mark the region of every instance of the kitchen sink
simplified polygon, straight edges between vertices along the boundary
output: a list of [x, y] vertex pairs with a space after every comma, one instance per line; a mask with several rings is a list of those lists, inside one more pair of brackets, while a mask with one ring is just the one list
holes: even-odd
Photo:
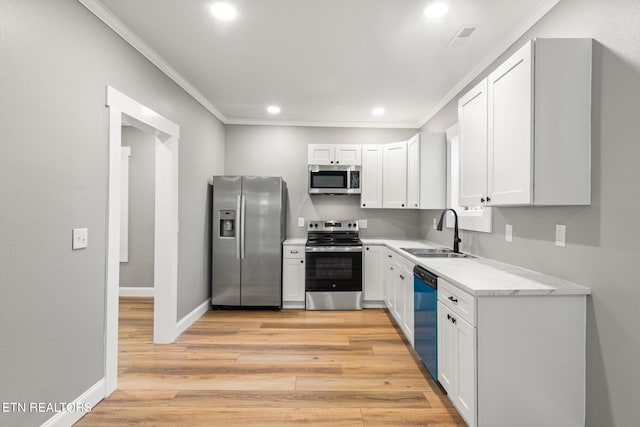
[[474, 258], [474, 256], [468, 254], [460, 253], [454, 253], [451, 249], [443, 248], [401, 248], [401, 250], [405, 251], [417, 257], [422, 258]]
[[444, 254], [453, 253], [452, 249], [442, 248], [400, 248], [400, 249], [409, 253], [415, 256], [426, 256], [434, 254]]

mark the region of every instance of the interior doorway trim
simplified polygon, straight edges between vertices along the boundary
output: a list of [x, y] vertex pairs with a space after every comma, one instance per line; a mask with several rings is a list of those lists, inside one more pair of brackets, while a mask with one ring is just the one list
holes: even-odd
[[119, 264], [120, 260], [120, 206], [121, 128], [124, 123], [155, 134], [155, 193], [154, 310], [154, 343], [161, 344], [173, 342], [178, 334], [177, 313], [178, 211], [178, 145], [180, 134], [179, 126], [110, 86], [107, 86], [107, 100], [106, 105], [109, 109], [109, 141], [108, 218], [105, 329], [105, 396], [109, 396], [117, 387], [118, 357]]

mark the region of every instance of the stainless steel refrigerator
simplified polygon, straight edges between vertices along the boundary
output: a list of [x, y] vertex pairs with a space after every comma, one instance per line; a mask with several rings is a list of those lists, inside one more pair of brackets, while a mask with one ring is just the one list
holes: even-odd
[[259, 307], [282, 308], [282, 243], [285, 239], [286, 183], [279, 177], [223, 176], [213, 176], [212, 216], [212, 307]]

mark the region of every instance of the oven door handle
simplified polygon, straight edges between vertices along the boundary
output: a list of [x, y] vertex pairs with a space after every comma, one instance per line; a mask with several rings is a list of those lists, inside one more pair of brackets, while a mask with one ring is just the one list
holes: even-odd
[[347, 246], [333, 247], [329, 246], [321, 247], [311, 247], [307, 246], [305, 250], [307, 253], [318, 252], [335, 252], [333, 253], [342, 252], [362, 252], [363, 248], [362, 246]]

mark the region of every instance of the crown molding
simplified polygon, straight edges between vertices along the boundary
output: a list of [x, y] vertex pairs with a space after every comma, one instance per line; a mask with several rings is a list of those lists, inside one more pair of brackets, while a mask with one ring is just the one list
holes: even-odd
[[228, 118], [225, 124], [232, 125], [252, 125], [275, 126], [315, 127], [358, 128], [396, 128], [417, 129], [416, 123], [383, 123], [361, 122], [331, 122], [309, 121], [295, 121], [279, 120], [257, 119]]
[[422, 120], [418, 122], [417, 127], [421, 128], [451, 101], [468, 85], [503, 54], [554, 7], [562, 0], [546, 0], [541, 3], [519, 23], [517, 27], [506, 37], [502, 43], [476, 66], [433, 107], [429, 111]]
[[227, 118], [200, 92], [185, 78], [152, 48], [118, 18], [98, 0], [77, 0], [123, 39], [139, 52], [205, 108], [224, 124]]
[[541, 3], [528, 15], [518, 25], [491, 54], [486, 57], [459, 82], [417, 123], [379, 123], [357, 122], [326, 122], [304, 121], [284, 121], [261, 119], [228, 118], [217, 109], [209, 100], [152, 48], [128, 27], [98, 0], [77, 0], [127, 42], [138, 51], [224, 124], [247, 125], [323, 127], [385, 128], [399, 128], [418, 129], [422, 127], [451, 101], [468, 85], [504, 53], [512, 45], [536, 24], [543, 17], [562, 0], [546, 0]]

